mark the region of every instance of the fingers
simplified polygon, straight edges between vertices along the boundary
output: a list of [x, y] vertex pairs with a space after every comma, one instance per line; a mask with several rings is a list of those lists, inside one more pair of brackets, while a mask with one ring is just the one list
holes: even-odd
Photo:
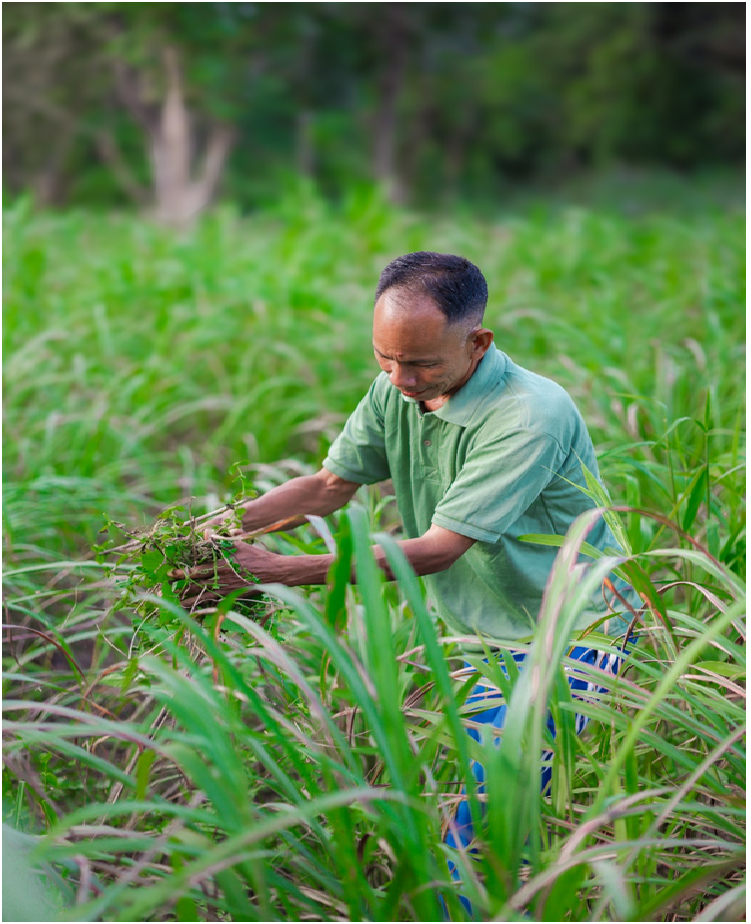
[[216, 569], [213, 565], [171, 570], [167, 579], [186, 583], [178, 592], [181, 604], [187, 609], [215, 604], [225, 596], [238, 590], [242, 591], [241, 597], [252, 596], [259, 592], [230, 566], [225, 563], [217, 563]]
[[[178, 592], [181, 605], [191, 613], [198, 608], [214, 605], [224, 597], [239, 590], [242, 598], [255, 596], [259, 593], [241, 572], [239, 563], [227, 558], [218, 558], [213, 562], [208, 562], [190, 567], [174, 568], [167, 574], [168, 580], [180, 582]], [[218, 536], [209, 528], [202, 532], [206, 539], [220, 539], [227, 544], [227, 536]], [[238, 548], [245, 548], [243, 544], [238, 543]]]
[[167, 575], [167, 579], [171, 581], [180, 580], [190, 581], [195, 569], [187, 568], [179, 568], [170, 570]]
[[242, 517], [245, 513], [244, 509], [236, 507], [234, 510], [229, 508], [224, 513], [207, 520], [201, 524], [200, 528], [203, 532], [205, 538], [208, 538], [211, 533], [220, 530], [229, 531], [230, 534], [237, 532], [242, 533]]
[[216, 566], [212, 563], [189, 567], [172, 569], [167, 575], [168, 579], [173, 580], [181, 580], [202, 582], [209, 579], [213, 579], [215, 575], [220, 578], [232, 572], [223, 561], [217, 560]]
[[[180, 598], [181, 605], [191, 613], [202, 607], [216, 606], [223, 598], [223, 594], [205, 587], [201, 587], [200, 590], [194, 586], [185, 590]], [[237, 599], [242, 600], [248, 599], [261, 594], [261, 591], [249, 585], [247, 590], [240, 595]], [[226, 591], [224, 595], [228, 595], [229, 591]]]
[[195, 587], [190, 590], [193, 592], [186, 592], [181, 596], [180, 601], [181, 605], [191, 613], [199, 607], [215, 606], [221, 598], [216, 593], [209, 590], [205, 586], [196, 593]]
[[228, 532], [228, 536], [220, 534], [215, 531], [217, 527], [213, 527], [205, 528], [202, 533], [202, 536], [204, 540], [218, 539], [219, 540], [235, 537], [240, 537], [245, 535], [243, 529], [239, 528], [231, 528]]

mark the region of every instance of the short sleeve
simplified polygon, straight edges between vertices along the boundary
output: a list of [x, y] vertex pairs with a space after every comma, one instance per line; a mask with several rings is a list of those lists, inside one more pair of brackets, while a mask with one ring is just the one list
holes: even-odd
[[433, 524], [480, 541], [496, 542], [521, 515], [527, 510], [555, 476], [564, 462], [564, 454], [558, 442], [548, 434], [531, 429], [522, 428], [484, 439], [480, 432], [475, 444], [470, 450], [459, 473], [437, 506], [432, 518]]
[[346, 422], [344, 429], [331, 446], [323, 464], [324, 468], [343, 479], [361, 484], [372, 484], [391, 478], [385, 446], [385, 432], [383, 410], [380, 399], [379, 376]]

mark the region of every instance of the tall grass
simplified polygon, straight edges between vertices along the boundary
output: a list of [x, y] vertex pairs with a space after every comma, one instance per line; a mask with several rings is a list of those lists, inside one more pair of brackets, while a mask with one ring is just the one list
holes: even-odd
[[[6, 698], [6, 760], [17, 778], [13, 806], [17, 823], [43, 812], [48, 828], [31, 859], [68, 870], [77, 895], [62, 920], [202, 920], [225, 916], [232, 920], [441, 920], [440, 895], [455, 920], [467, 919], [447, 870], [442, 832], [473, 757], [487, 770], [487, 821], [470, 854], [455, 857], [463, 878], [461, 890], [483, 919], [513, 920], [526, 911], [543, 920], [640, 920], [739, 919], [744, 904], [744, 648], [738, 636], [746, 606], [739, 579], [698, 552], [693, 563], [719, 580], [722, 598], [699, 619], [670, 610], [670, 628], [647, 608], [642, 637], [610, 691], [572, 703], [563, 671], [565, 666], [602, 685], [603, 676], [566, 658], [570, 626], [613, 561], [605, 560], [585, 580], [573, 562], [592, 520], [575, 524], [551, 577], [537, 635], [517, 647], [528, 652], [528, 666], [501, 683], [510, 705], [501, 747], [473, 742], [461, 728], [483, 704], [461, 705], [469, 687], [445, 660], [452, 643], [438, 639], [419, 586], [390, 536], [379, 536], [400, 579], [401, 598], [390, 605], [372, 555], [366, 513], [354, 507], [338, 546], [340, 558], [356, 557], [361, 606], [339, 576], [317, 605], [286, 587], [268, 588], [284, 607], [271, 631], [235, 613], [208, 613], [203, 627], [177, 607], [161, 602], [186, 628], [180, 642], [152, 627], [153, 651], [98, 667], [80, 684], [61, 671], [51, 696], [49, 673], [33, 669], [11, 671], [12, 698]], [[539, 795], [539, 764], [544, 749], [551, 751], [553, 788], [550, 800]], [[574, 709], [597, 720], [583, 740], [573, 734]], [[551, 741], [544, 722], [550, 704], [557, 714], [559, 735]], [[349, 629], [336, 631], [337, 607], [344, 605]], [[478, 663], [481, 672], [497, 682], [498, 668]]]
[[[354, 197], [336, 212], [311, 196], [244, 219], [225, 209], [181, 237], [124, 216], [39, 215], [21, 201], [6, 211], [4, 533], [6, 738], [3, 795], [9, 841], [49, 887], [48, 914], [70, 920], [430, 920], [467, 918], [459, 894], [486, 920], [742, 920], [744, 904], [745, 770], [745, 557], [742, 224], [733, 212], [624, 215], [561, 207], [508, 214], [493, 222], [461, 217], [438, 221], [391, 210], [374, 198]], [[397, 253], [426, 248], [464, 253], [484, 269], [492, 293], [487, 319], [502, 350], [569, 388], [591, 428], [625, 555], [595, 563], [588, 578], [574, 564], [592, 520], [574, 525], [552, 575], [522, 673], [476, 662], [510, 702], [501, 746], [479, 745], [464, 730], [482, 703], [465, 704], [474, 681], [458, 670], [461, 641], [440, 635], [421, 587], [386, 531], [399, 526], [387, 495], [363, 489], [348, 515], [329, 519], [340, 561], [326, 589], [269, 588], [269, 610], [258, 623], [222, 607], [198, 621], [158, 598], [167, 620], [146, 623], [112, 611], [124, 566], [100, 565], [89, 552], [106, 514], [130, 525], [147, 524], [161, 506], [184, 499], [196, 514], [215, 507], [233, 491], [230, 463], [246, 459], [259, 488], [318, 464], [330, 439], [374, 376], [369, 332], [373, 285], [382, 266]], [[610, 691], [572, 703], [563, 667], [603, 683], [597, 671], [568, 660], [569, 629], [595, 584], [616, 564], [638, 589], [644, 604], [631, 618], [641, 635]], [[487, 767], [486, 794], [468, 793], [479, 826], [475, 852], [451, 854], [462, 875], [461, 887], [450, 880], [442, 836], [473, 758]], [[268, 540], [279, 552], [318, 551], [329, 541], [310, 527]], [[375, 530], [401, 580], [387, 586], [368, 551]], [[539, 796], [541, 754], [552, 761], [552, 792]], [[575, 711], [594, 719], [581, 739], [572, 734]], [[551, 741], [544, 721], [552, 707], [559, 732]], [[357, 569], [358, 587], [348, 585], [351, 560]]]
[[[631, 218], [567, 208], [507, 216], [493, 223], [451, 218], [439, 221], [390, 210], [376, 199], [354, 198], [338, 212], [311, 198], [280, 203], [277, 212], [241, 218], [226, 208], [181, 237], [126, 216], [35, 215], [25, 200], [6, 210], [4, 349], [6, 553], [34, 556], [40, 547], [66, 554], [92, 542], [104, 508], [116, 519], [145, 522], [144, 508], [192, 495], [212, 502], [226, 491], [229, 466], [239, 460], [271, 464], [290, 456], [315, 463], [378, 370], [369, 354], [372, 295], [380, 268], [396, 254], [426, 247], [465, 253], [487, 273], [491, 296], [486, 319], [500, 346], [517, 361], [558, 380], [573, 393], [613, 474], [609, 481], [614, 498], [669, 513], [704, 454], [737, 465], [743, 416], [743, 218], [731, 212]], [[649, 465], [665, 463], [678, 438], [687, 457], [672, 470], [668, 498], [649, 475]]]

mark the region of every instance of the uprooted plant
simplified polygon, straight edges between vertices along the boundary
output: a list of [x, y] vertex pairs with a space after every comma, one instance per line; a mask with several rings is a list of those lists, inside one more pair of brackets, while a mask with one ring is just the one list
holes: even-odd
[[[218, 568], [223, 561], [248, 584], [258, 583], [258, 579], [236, 562], [237, 540], [253, 543], [257, 534], [241, 534], [242, 509], [238, 500], [254, 492], [240, 475], [241, 489], [236, 498], [217, 510], [195, 517], [189, 504], [175, 504], [161, 511], [150, 526], [144, 529], [133, 529], [111, 519], [105, 513], [106, 527], [116, 537], [123, 537], [128, 541], [118, 544], [114, 537], [93, 548], [100, 563], [109, 560], [115, 567], [117, 597], [110, 611], [132, 610], [140, 631], [147, 637], [151, 636], [150, 627], [180, 630], [181, 625], [168, 609], [159, 605], [159, 597], [187, 609], [200, 620], [207, 607], [222, 599]], [[227, 601], [238, 613], [255, 618], [265, 610], [266, 597], [255, 593], [252, 598], [235, 591]], [[196, 580], [195, 568], [202, 568], [202, 580]], [[215, 525], [217, 517], [226, 514], [220, 527]]]

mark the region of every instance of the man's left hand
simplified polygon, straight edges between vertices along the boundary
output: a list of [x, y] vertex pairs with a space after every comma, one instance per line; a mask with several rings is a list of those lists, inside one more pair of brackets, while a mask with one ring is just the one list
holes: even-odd
[[[249, 572], [261, 583], [283, 582], [284, 574], [284, 556], [270, 552], [259, 544], [249, 545], [242, 541], [233, 541], [236, 551], [230, 560], [222, 559], [217, 561], [215, 565], [201, 565], [186, 571], [176, 570], [169, 575], [174, 580], [188, 578], [191, 582], [184, 592], [182, 602], [184, 606], [190, 607], [197, 603], [204, 604], [214, 604], [219, 599], [239, 589], [244, 589], [242, 596], [258, 594], [255, 585], [244, 573]], [[214, 587], [216, 580], [219, 587]]]

